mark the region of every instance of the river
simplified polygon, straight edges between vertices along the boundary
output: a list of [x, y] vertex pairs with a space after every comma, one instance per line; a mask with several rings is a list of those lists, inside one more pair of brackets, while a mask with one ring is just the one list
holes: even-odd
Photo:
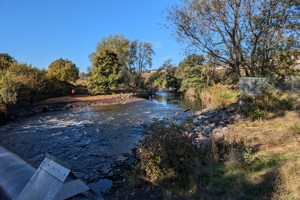
[[16, 122], [5, 125], [0, 127], [0, 141], [2, 144], [23, 157], [37, 167], [48, 153], [69, 164], [73, 172], [80, 178], [87, 182], [94, 182], [99, 180], [99, 174], [104, 174], [109, 172], [113, 164], [127, 159], [133, 149], [140, 140], [144, 137], [143, 132], [144, 128], [148, 126], [154, 118], [172, 117], [176, 114], [179, 120], [191, 114], [187, 109], [194, 111], [200, 109], [200, 102], [184, 99], [167, 92], [161, 92], [155, 99], [122, 105], [97, 106], [93, 107], [85, 107], [75, 110], [71, 110], [43, 113], [27, 118], [21, 119]]

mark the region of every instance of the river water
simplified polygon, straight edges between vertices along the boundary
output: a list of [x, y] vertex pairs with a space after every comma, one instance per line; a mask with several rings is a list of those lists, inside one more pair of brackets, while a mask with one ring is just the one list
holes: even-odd
[[112, 164], [126, 159], [136, 145], [143, 137], [143, 130], [152, 122], [153, 118], [173, 117], [176, 114], [179, 120], [192, 113], [186, 109], [194, 111], [200, 109], [200, 102], [184, 99], [166, 92], [161, 92], [156, 99], [149, 100], [123, 105], [118, 105], [87, 107], [81, 108], [77, 110], [72, 110], [43, 113], [8, 124], [0, 127], [0, 142], [4, 145], [28, 160], [36, 166], [44, 159], [46, 152], [69, 164], [73, 172], [87, 182], [94, 182], [99, 178], [99, 174], [108, 173]]

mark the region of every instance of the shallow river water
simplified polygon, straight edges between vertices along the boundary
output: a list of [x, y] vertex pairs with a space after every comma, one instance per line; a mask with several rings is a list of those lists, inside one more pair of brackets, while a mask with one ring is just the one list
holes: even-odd
[[121, 105], [117, 105], [90, 107], [86, 107], [76, 110], [72, 110], [43, 113], [8, 124], [0, 127], [0, 142], [4, 145], [28, 160], [36, 166], [38, 166], [44, 158], [46, 152], [68, 163], [71, 167], [72, 171], [82, 179], [88, 182], [96, 182], [100, 173], [108, 173], [112, 164], [126, 159], [130, 155], [131, 151], [143, 137], [143, 130], [152, 122], [153, 118], [162, 118], [166, 116], [172, 117], [177, 112], [179, 120], [192, 112], [183, 112], [188, 109], [195, 110], [200, 110], [200, 103], [197, 101], [185, 100], [168, 93], [161, 93], [156, 99]]

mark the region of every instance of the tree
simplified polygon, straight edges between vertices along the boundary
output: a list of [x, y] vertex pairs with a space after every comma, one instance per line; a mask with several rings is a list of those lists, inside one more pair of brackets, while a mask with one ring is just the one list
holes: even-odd
[[[103, 38], [97, 45], [97, 47], [96, 52], [109, 51], [113, 53], [117, 56], [117, 60], [118, 59], [120, 64], [122, 64], [122, 68], [127, 69], [129, 69], [130, 64], [132, 64], [132, 55], [131, 49], [136, 47], [132, 46], [130, 40], [126, 38], [122, 35], [110, 35], [110, 36]], [[90, 56], [92, 60], [93, 59], [94, 53], [93, 52]]]
[[32, 67], [26, 64], [21, 64], [15, 61], [5, 72], [4, 76], [0, 80], [0, 103], [4, 103], [7, 105], [27, 105], [43, 98], [43, 93], [45, 89], [47, 84], [45, 71], [42, 71], [36, 68], [32, 68]]
[[79, 77], [79, 69], [75, 66], [77, 65], [73, 64], [70, 60], [61, 58], [54, 61], [49, 65], [48, 69], [47, 76], [51, 78], [55, 78], [61, 81], [68, 82], [75, 82]]
[[97, 48], [97, 52], [92, 54], [92, 68], [91, 75], [88, 80], [88, 89], [90, 93], [95, 94], [109, 94], [113, 92], [115, 90], [119, 89], [119, 84], [121, 83], [122, 75], [122, 68], [124, 65], [119, 61], [118, 56], [116, 53], [110, 50], [104, 49], [99, 50], [99, 48]]
[[137, 60], [136, 58], [137, 67], [137, 71], [142, 72], [146, 69], [152, 67], [152, 56], [155, 54], [152, 48], [152, 44], [148, 42], [140, 42], [138, 45]]
[[6, 53], [0, 53], [0, 71], [3, 70], [5, 70], [9, 68], [12, 63], [16, 62], [16, 61], [13, 57]]
[[299, 18], [300, 8], [299, 0], [289, 0], [285, 1], [279, 0], [230, 0], [226, 1], [222, 0], [184, 0], [183, 7], [175, 6], [168, 10], [167, 18], [175, 27], [175, 34], [180, 42], [186, 43], [215, 59], [231, 70], [238, 79], [241, 76], [264, 76], [270, 66], [270, 62], [274, 56], [280, 51], [296, 48], [299, 41], [300, 22]]
[[[111, 52], [104, 55], [110, 56], [113, 52], [116, 56], [116, 61], [121, 67], [121, 71], [122, 79], [117, 81], [123, 84], [123, 88], [128, 87], [134, 87], [143, 86], [142, 82], [137, 80], [141, 77], [140, 73], [144, 70], [152, 66], [152, 57], [154, 53], [152, 48], [152, 44], [148, 42], [140, 42], [137, 40], [131, 41], [122, 35], [113, 35], [102, 39], [98, 44], [95, 52], [90, 55], [92, 61], [102, 53], [99, 52]], [[93, 69], [96, 66], [92, 66]], [[89, 71], [93, 71], [91, 68]]]
[[205, 60], [203, 55], [190, 54], [180, 62], [177, 69], [176, 70], [176, 77], [181, 80], [185, 78], [186, 74], [186, 71], [190, 68], [198, 66], [202, 66], [203, 65]]

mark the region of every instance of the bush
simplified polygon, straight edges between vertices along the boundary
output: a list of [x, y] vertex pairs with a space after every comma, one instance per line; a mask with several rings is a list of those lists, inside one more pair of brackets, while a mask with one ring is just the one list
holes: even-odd
[[27, 105], [43, 98], [39, 95], [45, 90], [46, 85], [46, 81], [45, 72], [35, 68], [33, 68], [25, 64], [13, 63], [3, 74], [0, 81], [1, 82], [0, 91], [0, 102], [4, 103], [7, 105]]
[[197, 178], [196, 172], [205, 161], [205, 156], [202, 155], [197, 147], [193, 142], [192, 138], [187, 133], [188, 127], [183, 125], [177, 125], [169, 121], [156, 121], [151, 126], [149, 130], [149, 136], [138, 145], [137, 154], [140, 160], [139, 164], [136, 167], [135, 171], [138, 171], [138, 173], [142, 179], [149, 181], [156, 185], [159, 185], [168, 190], [175, 190], [171, 192], [180, 192], [180, 190], [188, 190], [195, 187]]
[[296, 99], [292, 96], [289, 94], [281, 94], [273, 88], [269, 87], [265, 87], [267, 88], [263, 88], [261, 94], [254, 96], [250, 96], [244, 95], [242, 98], [243, 105], [242, 109], [245, 116], [249, 117], [253, 120], [259, 120], [266, 119], [269, 117], [273, 116], [273, 117], [285, 115], [284, 114], [285, 111], [290, 110], [294, 108], [295, 101]]
[[232, 90], [232, 86], [226, 85], [217, 84], [205, 89], [201, 92], [200, 97], [202, 102], [202, 106], [207, 107], [217, 108], [218, 107], [223, 107], [232, 103], [233, 103], [237, 102], [238, 98], [238, 94], [237, 90], [233, 89]]

